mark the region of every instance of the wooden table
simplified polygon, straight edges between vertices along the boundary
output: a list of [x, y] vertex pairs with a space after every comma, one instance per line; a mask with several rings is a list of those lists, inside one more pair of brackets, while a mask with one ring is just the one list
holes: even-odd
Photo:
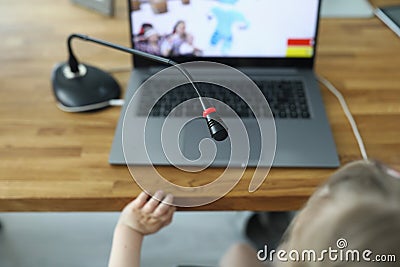
[[[0, 30], [0, 211], [108, 211], [119, 210], [140, 191], [125, 166], [109, 166], [108, 156], [119, 114], [121, 108], [111, 108], [95, 113], [69, 114], [61, 111], [56, 108], [50, 85], [50, 72], [55, 63], [66, 60], [66, 36], [72, 32], [81, 32], [128, 46], [128, 27], [125, 0], [116, 0], [116, 16], [112, 19], [71, 4], [68, 0], [58, 1], [45, 0], [29, 1], [3, 0], [1, 5]], [[400, 169], [400, 39], [376, 18], [364, 19], [322, 19], [316, 67], [318, 73], [330, 80], [344, 95], [357, 122], [369, 156]], [[200, 207], [194, 210], [278, 210], [299, 209], [317, 186], [335, 170], [329, 169], [307, 169], [273, 168], [261, 188], [254, 193], [247, 193], [251, 170], [247, 171], [239, 184], [224, 198], [209, 205]], [[342, 164], [361, 158], [359, 150], [348, 123], [337, 101], [326, 89], [322, 89], [324, 99]], [[111, 71], [130, 68], [130, 57], [125, 54], [83, 42], [75, 42], [78, 59]], [[114, 73], [124, 88], [130, 74], [126, 71]], [[188, 185], [194, 180], [176, 177], [180, 183]], [[372, 4], [400, 3], [400, 1], [376, 1]], [[174, 173], [172, 168], [163, 168], [164, 172]], [[219, 170], [209, 170], [210, 175]]]

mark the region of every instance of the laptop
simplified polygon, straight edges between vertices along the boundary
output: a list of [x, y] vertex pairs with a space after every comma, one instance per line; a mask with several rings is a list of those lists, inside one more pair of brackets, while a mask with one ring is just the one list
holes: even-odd
[[[320, 0], [273, 0], [269, 1], [249, 0], [182, 0], [138, 1], [128, 1], [131, 43], [133, 48], [170, 59], [178, 63], [213, 62], [231, 67], [250, 78], [264, 97], [262, 103], [269, 102], [269, 107], [261, 106], [267, 116], [256, 119], [253, 112], [236, 95], [220, 86], [197, 83], [203, 97], [208, 97], [229, 106], [240, 119], [247, 132], [249, 148], [247, 166], [252, 167], [260, 164], [261, 142], [268, 143], [263, 149], [267, 150], [273, 167], [339, 167], [339, 159], [313, 67], [315, 62], [320, 4]], [[225, 140], [203, 148], [198, 145], [211, 136], [202, 115], [201, 105], [196, 105], [196, 95], [190, 83], [182, 84], [155, 99], [151, 99], [152, 89], [142, 87], [149, 80], [169, 67], [146, 58], [133, 55], [133, 68], [125, 97], [125, 102], [117, 125], [108, 163], [115, 165], [142, 164], [186, 166], [205, 165], [213, 167], [230, 166], [244, 166], [242, 159], [232, 162], [231, 155], [233, 148], [240, 145]], [[173, 162], [164, 152], [165, 143], [172, 139], [179, 149]], [[179, 102], [192, 100], [191, 109], [174, 116], [169, 116]], [[142, 138], [147, 145], [145, 150], [126, 144]], [[166, 117], [170, 123], [184, 126], [178, 131], [172, 127], [164, 129]], [[270, 126], [269, 135], [263, 137], [260, 122]], [[215, 76], [214, 70], [206, 69], [198, 71], [208, 77]], [[204, 154], [211, 154], [209, 164], [197, 160]], [[148, 113], [140, 112], [149, 108], [143, 106], [147, 102], [154, 102]], [[232, 120], [229, 115], [220, 113], [224, 122]], [[215, 149], [216, 153], [208, 153], [208, 147]], [[128, 124], [131, 128], [128, 136], [125, 131]], [[236, 129], [228, 129], [229, 134], [236, 133]], [[129, 157], [125, 158], [124, 151], [129, 151]], [[161, 75], [175, 78], [180, 75], [174, 75]], [[158, 82], [163, 87], [168, 83]]]

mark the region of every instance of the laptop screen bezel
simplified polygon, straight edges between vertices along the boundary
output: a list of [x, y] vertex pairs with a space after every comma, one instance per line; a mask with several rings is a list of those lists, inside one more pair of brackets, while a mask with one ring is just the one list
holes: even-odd
[[[227, 58], [221, 57], [190, 57], [186, 56], [172, 57], [168, 58], [179, 63], [194, 61], [207, 61], [216, 62], [228, 65], [232, 67], [280, 67], [284, 68], [288, 67], [297, 68], [313, 68], [317, 51], [318, 36], [319, 31], [320, 17], [321, 0], [318, 0], [317, 15], [317, 20], [315, 32], [315, 37], [313, 45], [313, 55], [309, 58], [281, 57], [273, 58], [267, 57], [263, 58], [245, 57], [231, 57]], [[155, 67], [163, 65], [143, 57], [132, 55], [132, 67], [143, 68]], [[131, 4], [131, 0], [127, 0], [128, 4], [129, 29], [130, 45], [135, 50], [133, 30], [133, 25], [131, 13], [132, 8]]]

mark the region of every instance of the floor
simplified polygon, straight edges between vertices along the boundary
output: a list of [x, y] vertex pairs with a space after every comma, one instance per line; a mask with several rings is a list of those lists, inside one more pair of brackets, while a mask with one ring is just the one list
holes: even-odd
[[[0, 267], [48, 267], [52, 266], [63, 267], [98, 267], [107, 266], [112, 237], [113, 229], [120, 213], [0, 213], [0, 217], [3, 227], [0, 231]], [[247, 212], [177, 212], [171, 225], [154, 235], [146, 237], [142, 253], [142, 266], [151, 267], [172, 267], [178, 264], [199, 264], [215, 266], [219, 258], [230, 245], [237, 241], [244, 240], [243, 233], [245, 223], [251, 213]]]

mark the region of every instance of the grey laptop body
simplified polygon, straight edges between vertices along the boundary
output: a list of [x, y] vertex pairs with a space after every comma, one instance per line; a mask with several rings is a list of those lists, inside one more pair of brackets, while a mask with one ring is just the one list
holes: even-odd
[[[133, 48], [170, 58], [178, 62], [191, 62], [195, 61], [216, 62], [235, 68], [249, 77], [258, 86], [269, 103], [270, 111], [274, 118], [276, 136], [262, 135], [259, 125], [253, 116], [242, 110], [237, 111], [248, 134], [249, 156], [246, 166], [253, 167], [260, 163], [260, 141], [270, 138], [276, 140], [276, 150], [273, 143], [263, 148], [274, 151], [272, 167], [326, 167], [333, 168], [339, 166], [339, 160], [317, 80], [314, 71], [315, 54], [317, 42], [320, 0], [284, 0], [266, 1], [260, 6], [260, 1], [228, 0], [215, 1], [199, 0], [189, 1], [167, 1], [161, 6], [152, 6], [150, 2], [129, 3], [129, 17], [131, 28], [131, 38]], [[167, 67], [141, 57], [133, 56], [134, 66], [132, 71], [110, 153], [109, 163], [115, 165], [133, 164], [142, 165], [149, 164], [149, 158], [152, 165], [176, 165], [187, 166], [207, 163], [195, 161], [202, 155], [199, 143], [210, 136], [199, 107], [199, 118], [195, 119], [184, 114], [168, 119], [177, 125], [186, 124], [177, 136], [175, 131], [162, 133], [165, 119], [170, 111], [159, 105], [154, 105], [150, 116], [141, 114], [141, 104], [146, 102], [146, 94], [137, 94], [138, 90], [148, 78]], [[143, 120], [147, 120], [145, 133], [146, 151], [140, 149], [130, 154], [127, 162], [124, 156], [124, 149], [132, 149], [132, 147], [124, 147], [127, 138], [123, 131], [124, 122], [129, 121], [129, 125], [143, 125]], [[191, 47], [180, 50], [175, 48], [163, 51], [174, 35], [175, 26], [183, 21], [185, 23], [186, 37], [190, 35]], [[221, 142], [215, 142], [216, 152], [210, 166], [220, 167], [227, 166], [232, 150], [228, 140]], [[172, 161], [164, 152], [163, 140], [176, 140], [185, 159], [181, 161], [179, 156]], [[234, 104], [229, 94], [222, 96], [209, 89], [203, 91], [203, 97], [220, 96], [219, 100], [229, 104]], [[155, 51], [146, 47], [152, 35], [157, 35], [157, 45]], [[188, 87], [177, 91], [168, 92], [174, 100], [188, 90], [193, 90]], [[130, 132], [129, 139], [135, 140], [143, 134], [143, 128]], [[232, 166], [243, 166], [244, 160], [237, 160]], [[230, 122], [233, 118], [220, 114], [223, 120]], [[204, 75], [212, 75], [212, 70], [207, 70]], [[230, 33], [220, 29], [231, 27]], [[267, 115], [263, 120], [272, 120]], [[138, 112], [126, 112], [134, 109]]]

